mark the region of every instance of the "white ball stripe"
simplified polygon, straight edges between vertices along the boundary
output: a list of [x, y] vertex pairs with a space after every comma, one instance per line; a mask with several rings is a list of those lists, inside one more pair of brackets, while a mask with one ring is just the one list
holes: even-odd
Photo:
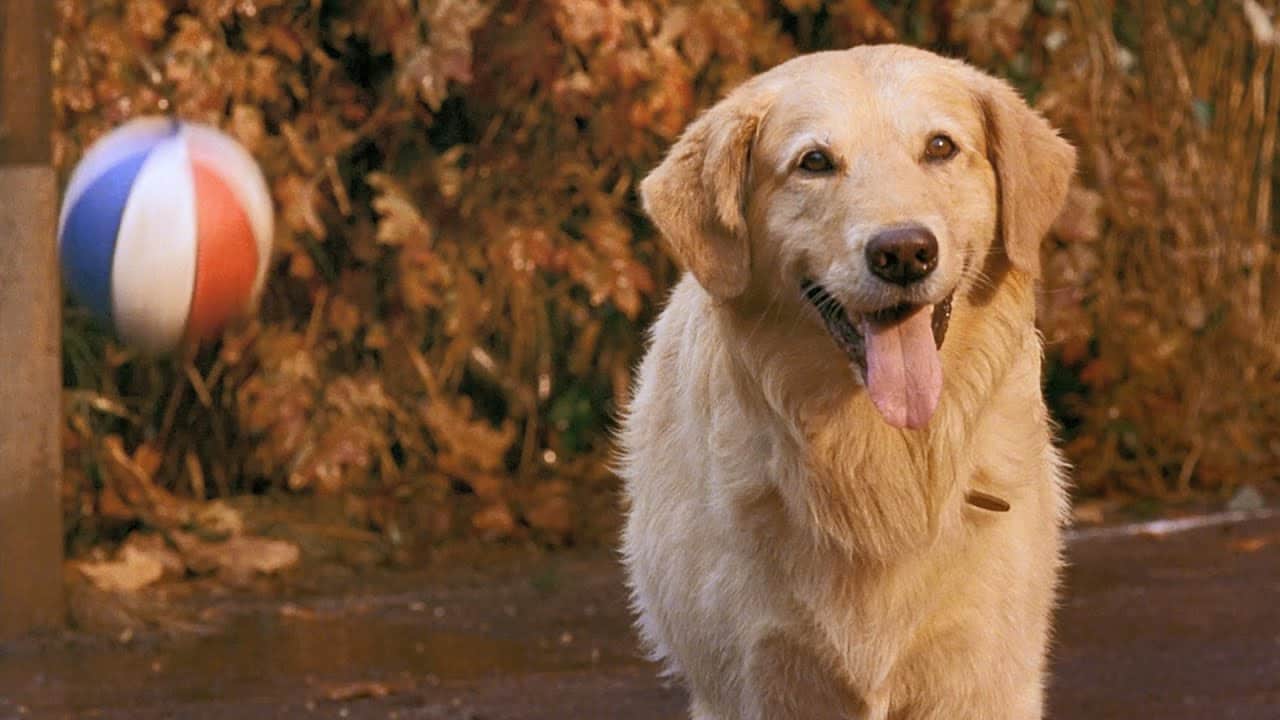
[[149, 117], [133, 121], [117, 129], [110, 134], [110, 142], [95, 142], [78, 165], [64, 192], [63, 204], [59, 220], [59, 237], [62, 238], [62, 230], [68, 213], [76, 204], [86, 189], [103, 174], [114, 167], [125, 158], [145, 150], [155, 144], [157, 140], [173, 132], [173, 121], [163, 118]]
[[194, 183], [187, 147], [178, 136], [155, 146], [138, 175], [123, 214], [112, 269], [112, 313], [121, 338], [145, 351], [161, 351], [176, 345], [182, 337], [190, 308], [194, 286], [197, 246], [197, 226]]

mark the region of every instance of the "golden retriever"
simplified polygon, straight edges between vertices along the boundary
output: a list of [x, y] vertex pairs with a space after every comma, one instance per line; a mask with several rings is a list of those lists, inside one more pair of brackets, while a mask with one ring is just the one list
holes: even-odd
[[656, 322], [620, 432], [619, 472], [626, 484], [623, 554], [644, 641], [689, 690], [695, 720], [880, 719], [993, 720], [1042, 717], [1046, 652], [1066, 506], [1063, 462], [1055, 448], [1041, 388], [1041, 340], [1034, 323], [1040, 240], [1060, 210], [1074, 169], [1076, 152], [1006, 84], [958, 61], [903, 46], [867, 46], [794, 58], [742, 84], [692, 123], [640, 188], [643, 205], [686, 271]]

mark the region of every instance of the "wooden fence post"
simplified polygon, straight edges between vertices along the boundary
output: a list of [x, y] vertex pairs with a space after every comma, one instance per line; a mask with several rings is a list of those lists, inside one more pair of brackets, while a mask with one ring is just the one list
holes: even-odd
[[65, 617], [62, 581], [61, 480], [61, 429], [60, 286], [56, 246], [57, 186], [51, 157], [53, 1], [49, 0], [0, 0], [0, 640], [35, 629], [60, 625]]

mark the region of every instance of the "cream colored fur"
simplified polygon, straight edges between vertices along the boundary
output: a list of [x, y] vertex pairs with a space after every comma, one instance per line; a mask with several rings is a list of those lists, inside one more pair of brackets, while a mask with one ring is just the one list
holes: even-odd
[[[689, 273], [676, 286], [652, 333], [620, 435], [627, 516], [622, 546], [643, 637], [657, 657], [688, 684], [695, 720], [877, 719], [989, 720], [1041, 718], [1046, 654], [1064, 518], [1064, 474], [1041, 393], [1041, 344], [1034, 322], [1038, 243], [1059, 209], [1074, 166], [1074, 151], [1006, 85], [959, 62], [900, 46], [877, 46], [799, 57], [747, 82], [694, 122], [641, 188], [646, 208]], [[853, 370], [798, 289], [802, 275], [820, 279], [855, 314], [901, 300], [935, 303], [954, 290], [954, 316], [941, 351], [944, 384], [938, 409], [924, 431], [897, 430], [882, 421]], [[864, 266], [862, 246], [875, 228], [906, 221], [926, 223], [939, 238], [939, 267], [924, 285], [895, 295], [877, 284]], [[816, 143], [838, 159], [839, 173], [823, 178], [796, 175], [797, 157]], [[924, 143], [936, 131], [946, 131], [960, 151], [944, 164], [921, 160]], [[1012, 505], [1004, 514], [965, 504], [971, 489], [995, 495]]]

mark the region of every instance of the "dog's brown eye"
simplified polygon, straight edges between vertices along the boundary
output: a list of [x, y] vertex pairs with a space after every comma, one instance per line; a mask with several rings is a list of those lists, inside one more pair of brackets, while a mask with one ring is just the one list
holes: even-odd
[[800, 167], [806, 171], [814, 173], [824, 173], [829, 172], [834, 169], [834, 164], [829, 155], [822, 151], [816, 150], [810, 150], [803, 155], [800, 162]]
[[925, 154], [927, 159], [932, 160], [944, 160], [949, 159], [956, 154], [957, 149], [953, 141], [947, 136], [943, 134], [938, 134], [931, 137], [926, 146]]

